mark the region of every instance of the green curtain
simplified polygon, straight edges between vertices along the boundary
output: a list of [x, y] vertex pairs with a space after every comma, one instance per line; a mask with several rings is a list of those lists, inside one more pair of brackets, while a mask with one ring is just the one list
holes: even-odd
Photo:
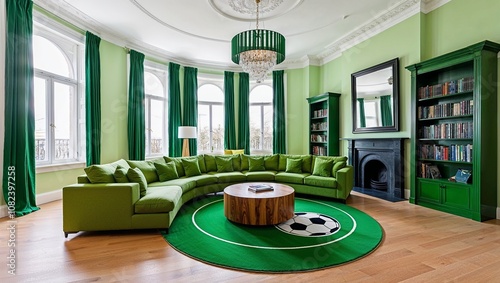
[[244, 149], [245, 154], [250, 154], [250, 132], [249, 109], [249, 93], [250, 95], [249, 86], [249, 73], [239, 73], [239, 116], [238, 129], [239, 127], [238, 136], [238, 149]]
[[274, 114], [273, 127], [273, 153], [286, 153], [286, 128], [285, 105], [284, 82], [283, 75], [284, 77], [284, 73], [283, 69], [278, 71], [273, 71], [273, 110]]
[[235, 112], [234, 103], [234, 72], [224, 71], [224, 92], [225, 98], [224, 103], [225, 109], [224, 144], [224, 149], [237, 149], [235, 129], [235, 117], [234, 110]]
[[101, 38], [87, 31], [86, 34], [85, 57], [85, 102], [86, 116], [85, 120], [86, 126], [86, 162], [87, 166], [100, 163], [101, 128], [101, 124], [100, 79], [100, 58], [99, 49]]
[[169, 151], [169, 156], [174, 157], [178, 157], [182, 155], [182, 141], [178, 137], [178, 127], [181, 126], [181, 114], [180, 91], [180, 86], [179, 77], [180, 65], [170, 62], [169, 65], [169, 88], [168, 111], [168, 119], [169, 125], [168, 129]]
[[144, 102], [145, 98], [144, 73], [144, 63], [145, 55], [134, 50], [130, 50], [130, 57], [129, 64], [130, 66], [129, 81], [128, 112], [128, 147], [129, 159], [134, 160], [145, 160], [145, 109]]
[[393, 125], [392, 118], [391, 99], [391, 95], [380, 96], [381, 119], [382, 117], [382, 126], [391, 126]]
[[364, 106], [364, 98], [357, 98], [357, 100], [359, 104], [359, 113], [360, 123], [360, 127], [366, 127], [366, 122]]
[[[191, 67], [184, 67], [184, 100], [183, 123], [184, 126], [197, 126], [198, 113], [197, 109], [198, 105], [197, 94], [198, 87], [197, 74], [197, 68]], [[197, 155], [197, 139], [189, 139], [189, 151], [191, 156]]]
[[31, 0], [6, 0], [6, 23], [5, 78], [5, 126], [3, 172], [3, 178], [2, 183], [3, 193], [7, 206], [9, 217], [21, 216], [40, 209], [36, 205], [35, 144], [34, 92], [34, 75], [32, 41], [33, 30], [32, 17], [32, 11], [33, 5]]

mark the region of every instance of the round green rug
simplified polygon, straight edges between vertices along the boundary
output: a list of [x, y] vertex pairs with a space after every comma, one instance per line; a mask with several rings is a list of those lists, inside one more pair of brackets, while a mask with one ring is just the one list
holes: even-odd
[[322, 200], [312, 200], [299, 198], [295, 198], [295, 217], [291, 220], [276, 226], [250, 226], [233, 223], [225, 218], [223, 210], [223, 200], [221, 196], [214, 196], [186, 203], [176, 217], [168, 233], [163, 235], [170, 245], [180, 252], [198, 260], [219, 266], [242, 270], [262, 272], [287, 272], [316, 270], [346, 263], [361, 258], [376, 249], [382, 240], [383, 232], [378, 222], [368, 215], [356, 209], [340, 203]]

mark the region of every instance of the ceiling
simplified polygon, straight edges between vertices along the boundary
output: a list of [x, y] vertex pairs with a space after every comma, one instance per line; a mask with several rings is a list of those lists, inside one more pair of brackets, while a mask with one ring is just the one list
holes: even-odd
[[[125, 47], [135, 49], [146, 54], [182, 64], [203, 67], [232, 69], [239, 70], [238, 66], [231, 61], [230, 42], [233, 36], [242, 31], [256, 28], [255, 0], [61, 0], [34, 0], [35, 4], [81, 28], [95, 33], [103, 39]], [[321, 65], [337, 55], [346, 48], [352, 46], [421, 11], [431, 10], [449, 1], [437, 0], [261, 0], [259, 28], [275, 30], [286, 37], [286, 59], [279, 68], [293, 67], [302, 64]]]

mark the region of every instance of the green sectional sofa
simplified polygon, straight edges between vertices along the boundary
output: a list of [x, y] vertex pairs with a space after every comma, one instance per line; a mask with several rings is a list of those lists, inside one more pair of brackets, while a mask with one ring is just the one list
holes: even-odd
[[66, 238], [70, 232], [87, 231], [141, 229], [168, 229], [182, 205], [193, 198], [211, 193], [222, 192], [228, 185], [244, 182], [274, 182], [286, 184], [294, 188], [296, 193], [334, 198], [345, 202], [353, 187], [353, 168], [346, 164], [347, 157], [318, 157], [310, 155], [294, 155], [280, 154], [257, 156], [239, 154], [237, 155], [204, 155], [180, 158], [163, 157], [152, 160], [143, 161], [119, 160], [110, 164], [95, 165], [85, 168], [85, 174], [78, 177], [77, 183], [63, 188], [63, 228]]

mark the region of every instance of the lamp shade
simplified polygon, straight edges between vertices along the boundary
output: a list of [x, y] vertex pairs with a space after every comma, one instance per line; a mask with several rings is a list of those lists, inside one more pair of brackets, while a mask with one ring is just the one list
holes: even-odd
[[178, 129], [178, 138], [197, 138], [197, 131], [196, 127], [188, 126], [180, 126]]

